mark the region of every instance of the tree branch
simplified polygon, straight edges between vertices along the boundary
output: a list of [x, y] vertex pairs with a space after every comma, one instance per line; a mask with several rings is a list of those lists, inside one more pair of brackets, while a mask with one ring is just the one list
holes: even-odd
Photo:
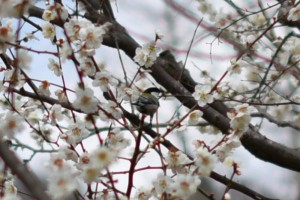
[[45, 193], [46, 189], [43, 183], [39, 180], [35, 174], [29, 171], [23, 163], [19, 160], [14, 152], [10, 150], [8, 144], [7, 145], [4, 141], [0, 142], [0, 156], [5, 163], [11, 170], [13, 174], [17, 175], [17, 177], [21, 180], [24, 185], [31, 193], [34, 198], [41, 200], [50, 200], [49, 196]]

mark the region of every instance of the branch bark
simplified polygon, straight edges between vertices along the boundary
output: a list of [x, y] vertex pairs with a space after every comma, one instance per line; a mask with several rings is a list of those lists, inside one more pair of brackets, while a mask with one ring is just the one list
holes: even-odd
[[50, 200], [49, 196], [46, 193], [46, 188], [43, 183], [39, 180], [35, 174], [29, 171], [23, 163], [22, 163], [14, 152], [10, 150], [8, 144], [2, 141], [0, 143], [0, 156], [5, 163], [11, 170], [13, 174], [17, 175], [17, 177], [21, 180], [24, 185], [30, 192], [32, 196], [39, 200]]

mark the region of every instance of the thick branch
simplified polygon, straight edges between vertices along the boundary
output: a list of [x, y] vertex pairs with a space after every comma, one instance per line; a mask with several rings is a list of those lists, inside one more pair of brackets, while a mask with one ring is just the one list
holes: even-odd
[[21, 180], [24, 185], [31, 193], [31, 195], [37, 199], [42, 200], [50, 200], [50, 199], [46, 193], [46, 190], [43, 183], [38, 179], [36, 175], [29, 171], [23, 163], [19, 160], [14, 152], [10, 150], [8, 146], [5, 142], [1, 142], [0, 145], [0, 156], [5, 163], [11, 170], [13, 174], [17, 175], [17, 177]]

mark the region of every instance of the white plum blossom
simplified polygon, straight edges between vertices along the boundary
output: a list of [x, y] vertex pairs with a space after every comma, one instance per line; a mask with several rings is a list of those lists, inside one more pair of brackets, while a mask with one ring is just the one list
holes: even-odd
[[89, 20], [85, 19], [79, 19], [75, 17], [72, 17], [69, 21], [64, 24], [65, 29], [67, 34], [71, 41], [75, 41], [80, 40], [79, 33], [80, 30], [89, 26], [92, 26], [92, 24]]
[[78, 109], [86, 113], [92, 113], [97, 112], [98, 108], [98, 102], [94, 95], [94, 93], [92, 89], [85, 87], [84, 89], [78, 88], [76, 90], [76, 98], [74, 102], [73, 101], [73, 106]]
[[286, 48], [288, 52], [289, 52], [293, 55], [299, 55], [300, 53], [300, 39], [295, 37], [291, 38], [287, 43], [287, 48]]
[[115, 160], [117, 155], [115, 151], [110, 151], [112, 150], [106, 147], [101, 147], [99, 148], [93, 152], [91, 157], [91, 161], [98, 166], [102, 167], [103, 168], [107, 167], [110, 164]]
[[106, 34], [107, 30], [110, 25], [110, 23], [105, 23], [104, 25], [100, 26], [95, 26], [94, 24], [90, 24], [89, 26], [81, 28], [79, 31], [79, 39], [83, 42], [82, 46], [84, 46], [89, 49], [96, 49], [100, 47], [102, 43], [104, 35]]
[[240, 74], [243, 68], [244, 68], [251, 65], [248, 65], [250, 64], [245, 61], [240, 59], [241, 60], [231, 59], [230, 63], [231, 62], [230, 68], [229, 66], [228, 70], [230, 73], [231, 74]]
[[95, 76], [95, 78], [92, 83], [92, 85], [96, 87], [99, 86], [103, 92], [107, 92], [109, 88], [109, 84], [111, 86], [116, 86], [118, 83], [118, 81], [113, 77], [112, 76], [108, 71], [102, 70], [101, 72], [97, 72]]
[[172, 178], [161, 173], [159, 173], [156, 178], [153, 182], [153, 185], [155, 189], [155, 193], [158, 195], [161, 195], [163, 193], [171, 194], [172, 190], [171, 186], [173, 182]]
[[62, 39], [59, 39], [57, 43], [57, 44], [60, 48], [59, 54], [60, 53], [61, 62], [65, 62], [68, 59], [70, 59], [73, 52], [73, 50], [71, 46], [70, 47], [69, 43]]
[[202, 115], [203, 117], [203, 112], [199, 110], [194, 110], [196, 111], [191, 112], [189, 116], [188, 123], [191, 125], [195, 125], [200, 122]]
[[51, 5], [47, 6], [43, 13], [42, 18], [46, 21], [51, 21], [57, 19], [61, 19], [59, 20], [65, 21], [68, 17], [68, 13], [67, 9], [60, 4], [58, 3], [53, 4], [55, 5]]
[[66, 155], [65, 155], [60, 152], [59, 153], [53, 154], [50, 155], [50, 159], [46, 165], [49, 169], [48, 171], [49, 175], [48, 183], [48, 191], [47, 191], [51, 196], [54, 199], [65, 199], [73, 191], [77, 188], [77, 183], [76, 178], [78, 174], [75, 167], [69, 163], [66, 159]]
[[60, 102], [67, 102], [67, 98], [64, 91], [59, 89], [55, 91], [55, 94]]
[[16, 186], [14, 184], [13, 180], [7, 180], [6, 182], [5, 180], [4, 187], [5, 188], [4, 193], [7, 194], [5, 195], [10, 194], [16, 195], [18, 191]]
[[15, 86], [16, 87], [22, 87], [25, 83], [25, 78], [23, 74], [22, 74], [20, 69], [10, 69], [12, 70], [8, 70], [4, 72], [4, 76], [6, 81], [9, 81], [10, 84]]
[[0, 14], [1, 18], [10, 17], [16, 18], [20, 18], [25, 14], [27, 13], [29, 8], [33, 2], [32, 0], [1, 0], [0, 3]]
[[5, 118], [3, 118], [0, 122], [0, 135], [1, 139], [4, 135], [5, 136], [11, 139], [12, 138], [16, 135], [14, 134], [21, 133], [24, 129], [24, 122], [21, 116], [13, 112], [10, 111], [6, 113]]
[[110, 148], [117, 151], [121, 150], [129, 146], [130, 144], [130, 140], [125, 137], [124, 136], [123, 132], [121, 132], [119, 128], [115, 128], [109, 132], [107, 137], [105, 141], [105, 144]]
[[254, 109], [253, 107], [248, 105], [249, 104], [241, 104], [243, 105], [238, 105], [231, 110], [231, 111], [227, 113], [228, 118], [229, 116], [231, 128], [237, 133], [242, 133], [248, 130], [249, 129], [249, 125], [251, 118], [250, 114]]
[[216, 151], [216, 155], [221, 162], [225, 162], [224, 161], [228, 156], [230, 156], [233, 150], [233, 149], [237, 148], [241, 146], [241, 143], [239, 139], [236, 135], [232, 134], [228, 136], [226, 142], [223, 143], [217, 147]]
[[70, 170], [64, 170], [52, 172], [52, 173], [48, 181], [49, 185], [48, 186], [48, 191], [47, 191], [54, 200], [66, 199], [75, 189], [76, 191], [77, 185], [76, 174], [73, 170], [69, 169]]
[[155, 45], [157, 44], [153, 43], [147, 43], [142, 46], [143, 47], [138, 47], [136, 50], [134, 60], [136, 62], [141, 66], [145, 66], [147, 68], [151, 67], [156, 59], [157, 59], [157, 54], [160, 50], [160, 48]]
[[75, 146], [79, 143], [89, 135], [89, 132], [85, 126], [85, 123], [77, 119], [76, 123], [72, 123], [68, 126], [68, 130], [64, 133], [59, 136], [67, 142], [67, 143], [72, 145]]
[[137, 101], [138, 98], [140, 94], [141, 93], [137, 90], [129, 88], [125, 88], [123, 91], [122, 99], [127, 101], [131, 101], [130, 100], [134, 102]]
[[17, 54], [18, 58], [17, 60], [18, 62], [18, 67], [20, 67], [22, 69], [29, 69], [30, 67], [30, 66], [32, 59], [30, 55], [29, 56], [28, 51], [24, 50], [20, 49], [22, 50], [18, 50]]
[[51, 124], [55, 124], [58, 120], [59, 121], [63, 120], [62, 107], [62, 106], [58, 104], [54, 104], [51, 109], [50, 112], [50, 114]]
[[214, 167], [217, 162], [217, 157], [209, 152], [208, 151], [206, 148], [201, 147], [197, 149], [196, 148], [195, 154], [196, 156], [195, 160], [195, 164], [197, 167], [197, 172], [201, 175], [209, 176], [211, 172], [214, 168]]
[[[103, 110], [104, 108], [104, 111], [100, 111], [99, 115], [101, 116], [99, 117], [105, 121], [109, 120], [112, 117], [114, 119], [118, 119], [122, 118], [122, 111], [120, 107], [114, 102], [109, 100], [107, 104], [101, 104]], [[108, 116], [109, 115], [110, 115], [112, 116]]]
[[[9, 22], [5, 25], [7, 26], [0, 26], [0, 53], [5, 53], [9, 45], [8, 46], [7, 41], [8, 43], [12, 43], [14, 38], [14, 32], [10, 22]], [[2, 5], [1, 6], [2, 8]]]
[[147, 187], [142, 187], [138, 188], [135, 194], [135, 195], [134, 199], [139, 200], [147, 200], [151, 199], [151, 198], [153, 195], [151, 190]]
[[209, 103], [212, 103], [214, 99], [212, 94], [210, 94], [211, 90], [211, 87], [207, 85], [196, 85], [195, 87], [195, 91], [192, 95], [198, 103], [198, 105], [202, 107]]
[[96, 68], [93, 61], [89, 58], [84, 58], [86, 59], [81, 59], [79, 60], [80, 64], [80, 67], [79, 68], [83, 75], [84, 76], [88, 75], [89, 76], [94, 76], [96, 72]]
[[165, 159], [167, 163], [167, 168], [171, 169], [173, 172], [174, 173], [186, 173], [187, 171], [186, 165], [192, 162], [185, 154], [180, 151], [173, 152], [169, 151], [167, 157], [166, 155]]
[[49, 61], [48, 68], [52, 71], [53, 71], [56, 76], [60, 76], [62, 75], [62, 71], [58, 62], [57, 63], [54, 59], [50, 58], [49, 57]]
[[197, 187], [200, 185], [201, 181], [198, 175], [184, 174], [177, 174], [177, 175], [174, 179], [172, 186], [174, 192], [172, 193], [177, 197], [183, 199], [187, 199], [197, 191]]
[[60, 146], [59, 150], [59, 154], [62, 154], [66, 161], [70, 160], [76, 163], [78, 160], [78, 155], [76, 154], [74, 150], [72, 150], [66, 146]]
[[42, 31], [43, 34], [45, 38], [48, 38], [52, 40], [55, 36], [56, 32], [55, 31], [55, 26], [52, 24], [48, 22], [45, 22], [45, 23], [41, 25]]
[[292, 21], [298, 21], [300, 18], [300, 4], [297, 4], [297, 6], [291, 9], [288, 14], [287, 19], [287, 20]]
[[50, 96], [51, 94], [49, 87], [50, 89], [50, 83], [47, 81], [42, 81], [38, 88], [39, 95], [40, 94], [47, 96]]

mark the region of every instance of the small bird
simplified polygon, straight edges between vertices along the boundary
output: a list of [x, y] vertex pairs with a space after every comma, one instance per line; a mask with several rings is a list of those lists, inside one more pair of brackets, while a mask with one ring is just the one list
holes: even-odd
[[162, 90], [159, 89], [155, 87], [151, 87], [143, 91], [143, 92], [139, 97], [136, 102], [132, 103], [132, 104], [136, 106], [137, 110], [144, 115], [149, 115], [150, 117], [150, 125], [152, 125], [152, 123], [153, 115], [155, 114], [159, 107], [160, 106], [158, 98], [154, 95], [151, 93], [162, 93]]

